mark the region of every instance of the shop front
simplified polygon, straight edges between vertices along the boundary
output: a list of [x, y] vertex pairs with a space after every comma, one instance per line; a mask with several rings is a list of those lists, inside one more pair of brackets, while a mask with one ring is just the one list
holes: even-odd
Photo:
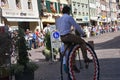
[[33, 31], [37, 28], [40, 28], [40, 19], [38, 18], [34, 19], [36, 18], [25, 18], [11, 17], [13, 18], [4, 17], [3, 21], [5, 22], [3, 23], [9, 27], [11, 31], [14, 30], [18, 29], [18, 27], [20, 27], [24, 29], [24, 30], [29, 29], [32, 31]]

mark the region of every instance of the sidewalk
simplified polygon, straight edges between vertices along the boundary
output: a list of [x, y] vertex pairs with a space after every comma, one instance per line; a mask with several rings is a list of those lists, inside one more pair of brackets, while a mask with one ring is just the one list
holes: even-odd
[[41, 59], [42, 60], [43, 59], [44, 61], [45, 58], [43, 54], [42, 53], [43, 48], [44, 50], [44, 46], [40, 47], [39, 48], [30, 50], [29, 53], [31, 54], [30, 59], [35, 62], [37, 62]]

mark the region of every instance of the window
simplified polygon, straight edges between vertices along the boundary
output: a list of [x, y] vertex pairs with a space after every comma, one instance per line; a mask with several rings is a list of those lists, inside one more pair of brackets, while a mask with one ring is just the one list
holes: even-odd
[[73, 2], [73, 6], [77, 5], [76, 4], [76, 2]]
[[75, 3], [72, 5], [75, 6]]
[[16, 0], [16, 7], [20, 9], [21, 7], [20, 0]]
[[74, 8], [74, 14], [77, 14], [77, 10], [78, 9]]
[[28, 9], [32, 9], [32, 4], [31, 0], [28, 0]]
[[1, 0], [1, 7], [8, 7], [8, 1], [6, 0]]
[[80, 3], [76, 3], [78, 4], [78, 7], [80, 7]]
[[84, 6], [84, 4], [82, 4], [82, 9]]
[[86, 5], [86, 9], [88, 7], [87, 3]]
[[79, 15], [81, 15], [81, 12], [79, 12]]
[[43, 12], [47, 12], [47, 10], [44, 0], [42, 0], [40, 4], [41, 4], [41, 9]]
[[62, 13], [63, 6], [64, 5], [60, 4], [60, 13]]
[[88, 16], [88, 12], [87, 11], [86, 16]]
[[84, 11], [83, 13], [83, 17], [85, 15]]
[[54, 2], [50, 2], [50, 9], [52, 13], [56, 13], [55, 4]]

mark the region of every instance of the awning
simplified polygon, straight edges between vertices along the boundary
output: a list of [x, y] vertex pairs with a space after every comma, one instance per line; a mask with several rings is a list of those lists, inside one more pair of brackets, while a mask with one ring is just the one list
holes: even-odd
[[79, 24], [80, 23], [89, 23], [89, 21], [75, 21]]
[[38, 18], [7, 18], [6, 17], [7, 21], [14, 22], [39, 22], [41, 20]]
[[42, 22], [51, 23], [55, 23], [55, 20], [51, 19], [50, 20], [46, 19], [42, 19]]
[[91, 17], [90, 20], [97, 21], [98, 21], [97, 18], [98, 17]]

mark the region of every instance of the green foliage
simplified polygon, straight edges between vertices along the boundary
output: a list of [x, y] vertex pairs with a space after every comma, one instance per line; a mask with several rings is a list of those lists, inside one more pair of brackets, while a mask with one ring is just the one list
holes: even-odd
[[50, 32], [48, 32], [47, 34], [46, 32], [45, 39], [45, 45], [46, 43], [45, 47], [49, 50], [51, 50], [51, 41], [50, 36]]
[[14, 74], [22, 74], [24, 71], [24, 66], [19, 64], [12, 64], [11, 67], [11, 73]]
[[11, 68], [12, 75], [13, 74], [22, 74], [26, 71], [28, 70], [29, 71], [33, 72], [38, 68], [37, 64], [30, 62], [29, 61], [28, 51], [28, 47], [26, 45], [26, 41], [24, 37], [25, 36], [24, 31], [23, 29], [19, 28], [18, 35], [17, 45], [18, 49], [18, 58], [17, 63], [12, 65]]
[[[51, 49], [51, 45], [50, 32], [48, 32], [45, 36], [45, 49], [43, 51], [43, 55], [46, 55], [44, 56], [48, 59], [47, 60], [51, 59], [52, 55]], [[56, 48], [53, 49], [54, 54], [55, 56], [58, 52], [58, 49]]]
[[2, 67], [0, 67], [0, 77], [4, 77], [9, 76], [9, 72], [8, 68]]
[[29, 62], [28, 54], [28, 50], [27, 52], [28, 48], [26, 45], [26, 41], [24, 37], [25, 35], [24, 36], [24, 31], [20, 28], [18, 32], [18, 54], [19, 60], [18, 58], [18, 63], [22, 65], [27, 65], [25, 64]]
[[[9, 62], [9, 61], [11, 53], [11, 49], [10, 49], [12, 45], [11, 40], [12, 40], [9, 34], [8, 30], [4, 32], [0, 32], [0, 79], [5, 77], [9, 77], [9, 64], [8, 66]], [[4, 28], [5, 28], [5, 27], [4, 26]]]
[[50, 60], [51, 56], [51, 51], [49, 50], [45, 47], [45, 48], [42, 52], [43, 54], [46, 58], [46, 60]]
[[22, 73], [26, 70], [32, 72], [33, 72], [38, 69], [38, 65], [32, 62], [28, 62], [30, 63], [26, 63], [26, 66], [18, 64], [12, 64], [11, 69], [11, 73], [14, 74], [24, 74]]
[[0, 55], [3, 55], [3, 57], [6, 53], [10, 54], [10, 49], [12, 45], [11, 44], [11, 39], [8, 32], [4, 32], [6, 33], [0, 33]]

